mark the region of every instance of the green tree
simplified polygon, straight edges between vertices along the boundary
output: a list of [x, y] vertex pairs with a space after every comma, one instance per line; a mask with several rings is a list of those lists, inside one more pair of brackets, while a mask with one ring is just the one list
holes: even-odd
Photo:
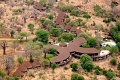
[[88, 44], [93, 47], [94, 46], [96, 45], [96, 39], [94, 38], [88, 38], [87, 41]]
[[83, 68], [87, 70], [88, 72], [92, 70], [94, 66], [92, 62], [93, 61], [88, 61], [84, 63]]
[[11, 35], [12, 38], [15, 33], [13, 29], [10, 33]]
[[113, 79], [111, 78], [115, 77], [115, 72], [113, 70], [109, 69], [107, 72], [107, 75], [106, 75], [108, 79]]
[[34, 28], [34, 24], [30, 23], [29, 22], [28, 27], [31, 32], [31, 34], [33, 34]]
[[76, 80], [85, 80], [83, 76], [79, 75], [78, 74], [78, 79]]
[[110, 61], [110, 62], [112, 65], [116, 65], [116, 58], [112, 58]]
[[28, 40], [29, 33], [27, 32], [20, 32], [21, 39], [24, 39], [22, 38], [26, 37], [26, 43]]
[[53, 70], [54, 73], [54, 69], [58, 66], [57, 65], [56, 63], [52, 63], [51, 66]]
[[42, 66], [45, 68], [46, 68], [50, 65], [50, 61], [48, 59], [44, 59], [42, 62]]
[[68, 33], [62, 33], [58, 38], [59, 41], [64, 40], [66, 42], [68, 42], [74, 39], [75, 35], [76, 34]]
[[74, 73], [71, 75], [71, 80], [77, 80], [78, 78], [78, 74]]
[[80, 60], [82, 64], [83, 64], [88, 61], [92, 61], [92, 59], [89, 55], [85, 54], [83, 54], [80, 56]]
[[53, 14], [49, 14], [48, 17], [51, 21], [54, 17], [54, 15]]
[[23, 59], [25, 59], [21, 56], [20, 55], [17, 59], [17, 60], [21, 65], [23, 63]]
[[47, 43], [48, 43], [49, 32], [45, 30], [41, 29], [37, 30], [35, 34], [36, 34], [37, 38], [35, 39], [38, 41], [40, 41], [46, 44]]
[[56, 37], [57, 36], [61, 33], [60, 32], [58, 28], [52, 28], [51, 30], [51, 34]]
[[47, 25], [54, 26], [54, 23], [50, 20], [45, 20], [43, 23], [44, 26], [49, 26]]
[[52, 54], [57, 54], [57, 50], [54, 48], [49, 48], [49, 53]]
[[111, 55], [115, 53], [118, 53], [119, 52], [119, 48], [116, 46], [112, 46], [110, 49], [110, 53]]
[[78, 64], [77, 63], [73, 63], [70, 65], [72, 69], [72, 71], [77, 71], [78, 67]]

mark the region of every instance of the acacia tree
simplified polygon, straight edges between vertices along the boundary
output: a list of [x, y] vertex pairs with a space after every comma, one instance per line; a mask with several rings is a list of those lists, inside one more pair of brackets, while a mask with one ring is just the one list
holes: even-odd
[[52, 63], [51, 66], [53, 70], [54, 73], [54, 69], [58, 66], [57, 65], [56, 63]]
[[27, 32], [21, 32], [20, 34], [21, 38], [26, 37], [26, 43], [28, 40], [29, 33]]
[[5, 68], [8, 73], [8, 76], [10, 74], [10, 70], [14, 65], [14, 56], [10, 55], [7, 55], [3, 57], [2, 62], [5, 67]]
[[28, 25], [29, 31], [30, 29], [31, 34], [33, 34], [34, 28], [34, 24], [30, 23]]
[[0, 43], [0, 45], [3, 50], [3, 54], [5, 55], [6, 53], [6, 49], [8, 46], [7, 42], [4, 40]]

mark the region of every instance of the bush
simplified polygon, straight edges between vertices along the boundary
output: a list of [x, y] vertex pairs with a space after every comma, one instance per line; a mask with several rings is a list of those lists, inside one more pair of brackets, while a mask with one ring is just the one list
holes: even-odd
[[62, 8], [63, 11], [67, 11], [70, 12], [75, 8], [71, 5], [67, 4], [68, 5], [63, 5]]
[[75, 73], [74, 72], [71, 76], [71, 80], [84, 80], [84, 77]]
[[17, 59], [17, 60], [21, 65], [23, 62], [23, 57], [21, 56], [20, 55]]
[[98, 69], [99, 71], [103, 70], [98, 66], [96, 66], [95, 69]]
[[73, 73], [71, 76], [71, 80], [77, 80], [78, 78], [78, 74]]
[[80, 15], [80, 11], [78, 10], [74, 10], [69, 14], [75, 16], [79, 16]]
[[84, 43], [83, 42], [82, 47], [86, 48], [90, 48], [90, 45], [86, 43]]
[[105, 75], [106, 77], [107, 73], [107, 69], [106, 71], [104, 68], [102, 72], [104, 76]]
[[57, 54], [57, 50], [54, 48], [49, 48], [50, 55], [51, 54]]
[[120, 70], [120, 63], [118, 63], [117, 70]]
[[83, 17], [88, 19], [92, 17], [88, 14], [84, 14]]
[[53, 14], [50, 14], [49, 13], [48, 18], [52, 20], [54, 17], [54, 15]]
[[6, 77], [7, 80], [19, 80], [19, 78], [17, 77]]
[[47, 59], [46, 59], [42, 61], [42, 65], [45, 69], [46, 68], [50, 65], [50, 61]]
[[0, 71], [0, 76], [3, 77], [7, 74], [6, 73], [2, 71]]
[[39, 76], [40, 78], [43, 74], [41, 71], [39, 74]]
[[78, 67], [78, 64], [77, 63], [73, 63], [69, 66], [72, 68], [72, 71], [77, 71]]
[[100, 72], [97, 68], [95, 71], [96, 76], [97, 75], [101, 74], [100, 73]]
[[80, 75], [79, 75], [77, 80], [84, 80], [84, 77]]
[[92, 62], [90, 61], [88, 61], [84, 63], [83, 68], [87, 70], [89, 73], [93, 68], [94, 66]]
[[65, 66], [64, 69], [65, 70], [67, 70], [69, 68]]
[[110, 61], [110, 62], [112, 65], [116, 65], [116, 58], [112, 58]]
[[111, 79], [116, 76], [115, 75], [115, 74], [113, 70], [109, 69], [107, 72], [107, 75], [105, 75], [109, 78], [107, 79]]

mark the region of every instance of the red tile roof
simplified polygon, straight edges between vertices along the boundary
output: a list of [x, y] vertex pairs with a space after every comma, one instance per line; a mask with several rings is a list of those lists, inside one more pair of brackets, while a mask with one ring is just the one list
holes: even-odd
[[18, 68], [13, 74], [13, 76], [22, 77], [23, 75], [23, 74]]
[[58, 49], [56, 50], [60, 53], [58, 55], [50, 59], [51, 64], [52, 63], [55, 62], [59, 62], [65, 60], [69, 57], [71, 52], [76, 52], [89, 54], [93, 54], [93, 53], [97, 54], [101, 51], [99, 50], [98, 50], [95, 48], [86, 48], [80, 47], [80, 45], [88, 41], [84, 40], [86, 39], [81, 37], [80, 38], [76, 38], [73, 40], [69, 42], [68, 46], [63, 48], [59, 46], [55, 45], [47, 45], [48, 48], [53, 48]]

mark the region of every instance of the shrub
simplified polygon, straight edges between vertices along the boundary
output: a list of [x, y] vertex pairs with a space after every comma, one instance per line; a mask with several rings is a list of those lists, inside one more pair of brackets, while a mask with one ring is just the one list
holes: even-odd
[[110, 61], [110, 62], [112, 65], [116, 65], [116, 58], [112, 58]]
[[71, 76], [71, 80], [77, 80], [78, 78], [78, 74], [73, 73]]
[[88, 19], [92, 17], [88, 14], [84, 14], [83, 17]]
[[97, 68], [95, 71], [96, 76], [97, 75], [101, 74], [100, 73], [100, 72]]
[[73, 10], [70, 14], [70, 15], [76, 16], [80, 15], [80, 11], [78, 10]]
[[72, 68], [72, 71], [77, 71], [78, 67], [78, 64], [77, 63], [73, 63], [69, 66]]
[[21, 65], [23, 62], [23, 57], [21, 56], [20, 55], [17, 59], [17, 60]]
[[103, 75], [107, 76], [105, 75], [107, 75], [107, 70], [103, 69], [102, 71]]
[[116, 76], [115, 75], [115, 74], [113, 70], [109, 69], [107, 72], [107, 75], [105, 75], [109, 78], [107, 79], [111, 79]]
[[86, 43], [84, 43], [83, 42], [82, 47], [86, 48], [90, 48], [90, 45]]
[[120, 70], [120, 63], [118, 63], [117, 70]]
[[69, 68], [66, 66], [65, 65], [64, 70], [67, 70]]
[[92, 70], [94, 66], [92, 62], [90, 61], [88, 61], [84, 63], [83, 68], [87, 70], [88, 72]]
[[79, 75], [77, 80], [84, 80], [84, 77], [80, 75]]
[[39, 77], [42, 77], [43, 73], [41, 71], [39, 74]]
[[7, 74], [6, 73], [2, 71], [0, 71], [0, 76], [3, 77]]
[[103, 70], [98, 66], [96, 66], [95, 69], [98, 69], [99, 71]]
[[51, 54], [56, 54], [57, 52], [58, 51], [54, 48], [49, 48], [50, 55]]
[[49, 14], [48, 17], [49, 19], [53, 19], [54, 17], [54, 15], [53, 14]]

